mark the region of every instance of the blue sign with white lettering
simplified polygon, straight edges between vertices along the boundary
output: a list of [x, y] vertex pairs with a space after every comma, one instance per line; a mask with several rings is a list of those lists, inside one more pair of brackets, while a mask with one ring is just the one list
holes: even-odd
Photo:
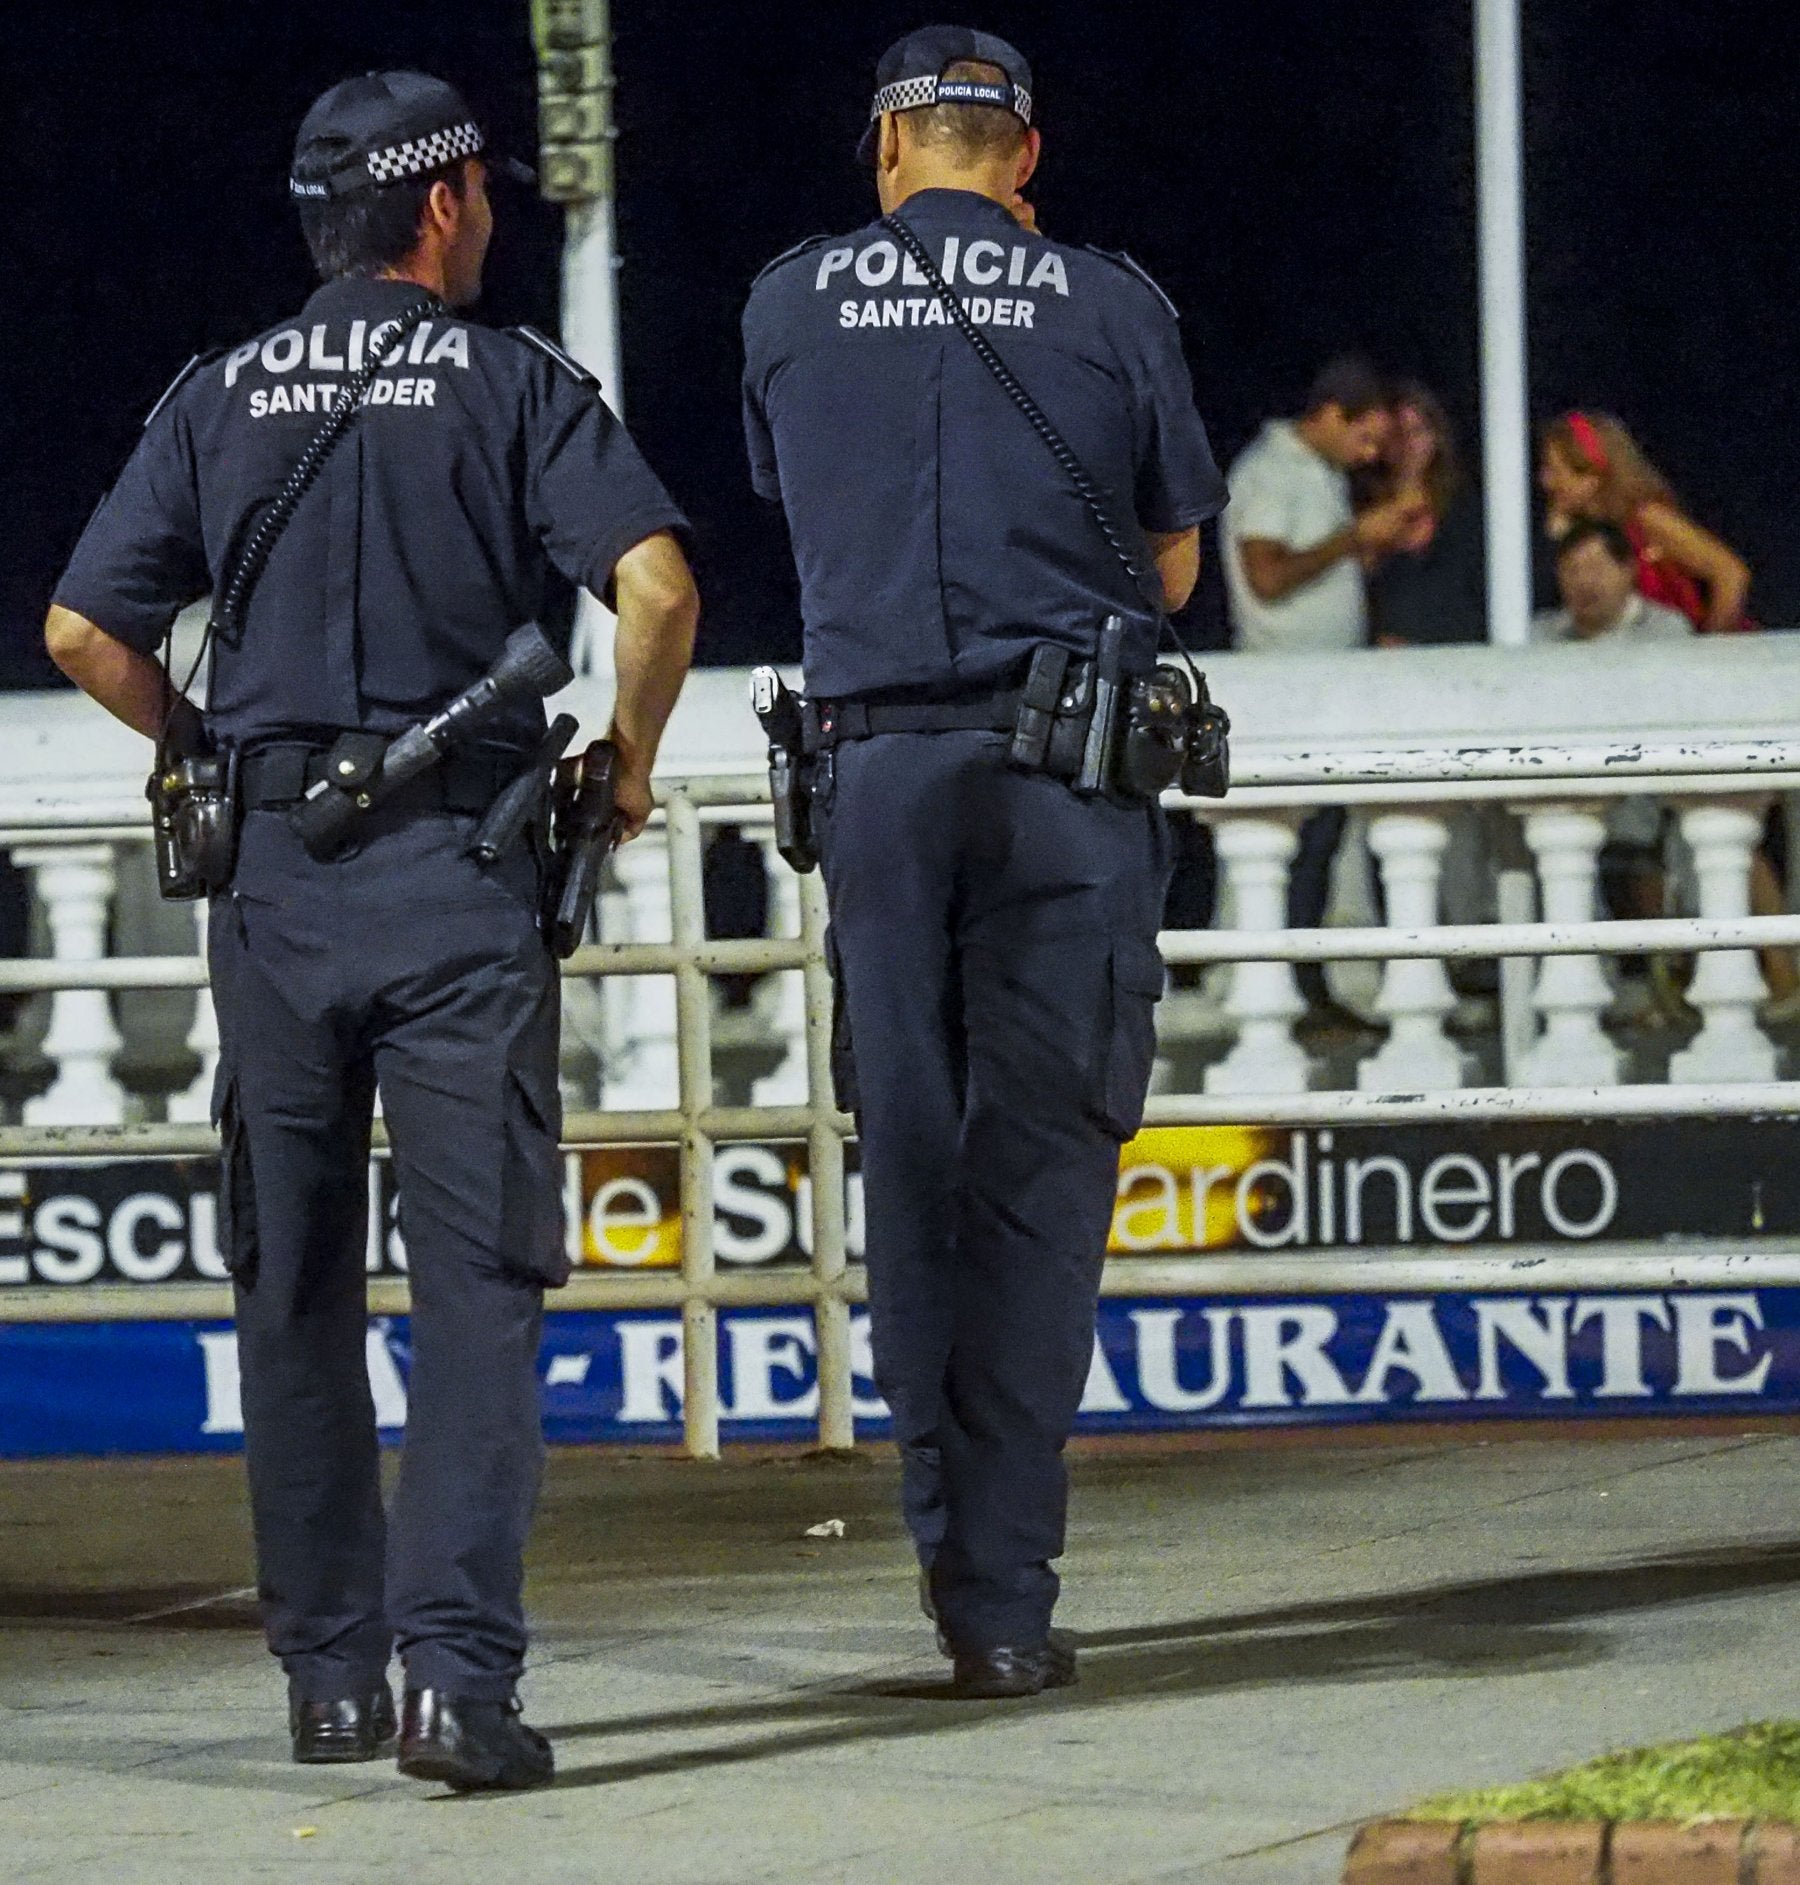
[[[1078, 1429], [1090, 1432], [1277, 1424], [1680, 1413], [1800, 1413], [1800, 1287], [1772, 1289], [1106, 1299]], [[0, 1457], [233, 1450], [243, 1443], [235, 1334], [229, 1322], [0, 1324]], [[645, 1443], [679, 1439], [683, 1385], [681, 1320], [675, 1313], [571, 1311], [548, 1315], [540, 1358], [545, 1433], [552, 1443]], [[818, 1401], [815, 1326], [806, 1311], [744, 1310], [720, 1315], [721, 1425], [726, 1439], [805, 1439], [813, 1433]], [[411, 1347], [404, 1317], [370, 1321], [366, 1349], [377, 1420], [394, 1439], [404, 1428]], [[851, 1321], [858, 1431], [884, 1432], [887, 1414], [873, 1383], [866, 1312]]]

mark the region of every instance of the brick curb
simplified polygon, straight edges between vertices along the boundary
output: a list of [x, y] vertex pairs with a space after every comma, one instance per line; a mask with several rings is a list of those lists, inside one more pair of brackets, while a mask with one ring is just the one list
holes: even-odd
[[1800, 1827], [1781, 1823], [1726, 1820], [1699, 1823], [1530, 1821], [1480, 1826], [1399, 1819], [1364, 1825], [1352, 1842], [1342, 1875], [1343, 1885], [1800, 1885]]

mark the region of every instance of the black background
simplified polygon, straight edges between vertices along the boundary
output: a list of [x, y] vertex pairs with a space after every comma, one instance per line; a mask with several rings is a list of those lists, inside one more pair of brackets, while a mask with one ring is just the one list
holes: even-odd
[[[530, 154], [536, 110], [527, 0], [10, 0], [0, 30], [7, 258], [0, 309], [0, 685], [48, 679], [37, 631], [55, 574], [151, 403], [189, 352], [238, 340], [296, 308], [311, 280], [282, 184], [293, 127], [313, 95], [341, 75], [379, 65], [416, 64], [458, 82], [504, 144]], [[1013, 37], [1033, 60], [1047, 153], [1036, 196], [1048, 232], [1135, 252], [1179, 304], [1200, 401], [1223, 459], [1271, 412], [1291, 410], [1321, 355], [1359, 345], [1439, 386], [1472, 451], [1478, 388], [1471, 12], [1460, 0], [1385, 0], [1356, 8], [1305, 0], [1138, 0], [1137, 4], [986, 0], [974, 22]], [[1690, 509], [1750, 557], [1763, 621], [1800, 622], [1799, 442], [1791, 338], [1800, 289], [1791, 228], [1800, 191], [1800, 124], [1793, 106], [1800, 15], [1769, 0], [1526, 0], [1532, 402], [1541, 415], [1574, 401], [1619, 410], [1665, 468]], [[798, 651], [781, 533], [748, 492], [737, 418], [737, 315], [755, 269], [799, 237], [865, 221], [870, 187], [850, 158], [881, 47], [929, 15], [885, 0], [614, 0], [626, 404], [634, 433], [695, 521], [706, 612], [701, 658], [733, 662]], [[503, 202], [484, 316], [555, 326], [561, 213], [520, 192]]]

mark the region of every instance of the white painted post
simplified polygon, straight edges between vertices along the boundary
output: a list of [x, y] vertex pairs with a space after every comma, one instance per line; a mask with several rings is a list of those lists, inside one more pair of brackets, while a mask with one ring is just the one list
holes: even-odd
[[[1358, 1069], [1358, 1087], [1366, 1091], [1433, 1090], [1463, 1085], [1462, 1055], [1444, 1032], [1444, 1021], [1457, 1004], [1444, 964], [1435, 958], [1389, 961], [1383, 974], [1375, 1008], [1391, 1023], [1388, 1038]], [[1402, 929], [1427, 927], [1439, 921], [1440, 883], [1448, 833], [1444, 819], [1419, 812], [1377, 815], [1369, 825], [1369, 842], [1377, 858], [1386, 895], [1387, 926]]]
[[[1521, 1059], [1520, 1078], [1528, 1085], [1603, 1086], [1619, 1082], [1623, 1056], [1603, 1032], [1599, 1017], [1610, 1001], [1610, 990], [1597, 957], [1546, 957], [1538, 971], [1534, 1004], [1544, 1023], [1543, 1031]], [[1547, 922], [1586, 922], [1594, 919], [1597, 906], [1598, 856], [1606, 833], [1603, 818], [1593, 807], [1563, 804], [1535, 808], [1524, 817], [1525, 840], [1538, 865], [1542, 918]]]
[[[750, 1096], [754, 1105], [784, 1106], [805, 1104], [810, 1092], [806, 1032], [806, 987], [801, 971], [781, 971], [769, 978], [774, 983], [764, 1010], [770, 1035], [784, 1046], [784, 1058], [775, 1069], [755, 1082]], [[771, 933], [780, 938], [797, 937], [801, 931], [801, 896], [799, 876], [778, 856], [772, 831], [757, 834], [771, 888], [774, 920]]]
[[[122, 1041], [105, 991], [64, 989], [52, 995], [51, 1022], [42, 1048], [58, 1070], [49, 1090], [25, 1103], [23, 1118], [26, 1125], [51, 1124], [112, 1125], [125, 1121], [126, 1098], [112, 1071]], [[31, 872], [49, 924], [53, 958], [62, 963], [86, 963], [106, 956], [108, 918], [116, 882], [113, 848], [107, 844], [21, 847], [12, 853], [15, 864]]]
[[[221, 1042], [216, 1012], [209, 985], [196, 990], [195, 1017], [185, 1040], [189, 1050], [200, 1056], [200, 1072], [185, 1090], [170, 1096], [166, 1114], [171, 1121], [204, 1121], [211, 1117], [212, 1094], [218, 1066]], [[194, 904], [198, 954], [205, 960], [208, 953], [210, 903], [203, 901]]]
[[[555, 0], [538, 21], [543, 182], [546, 195], [565, 204], [565, 235], [562, 268], [561, 339], [566, 350], [599, 379], [602, 399], [623, 416], [615, 217], [610, 10], [606, 0]], [[578, 599], [571, 660], [578, 674], [612, 677], [614, 614], [584, 589]]]
[[[1702, 1027], [1690, 1045], [1671, 1057], [1670, 1080], [1684, 1083], [1712, 1083], [1773, 1080], [1777, 1075], [1777, 1050], [1758, 1024], [1756, 1010], [1767, 989], [1753, 951], [1735, 950], [1701, 953], [1687, 998], [1703, 1016]], [[1679, 813], [1682, 832], [1693, 853], [1701, 918], [1740, 918], [1749, 914], [1749, 875], [1753, 850], [1762, 832], [1762, 811], [1735, 801], [1684, 804]]]
[[[673, 978], [666, 975], [608, 977], [607, 992], [614, 997], [604, 1079], [604, 1104], [613, 1109], [650, 1110], [675, 1106], [679, 1090], [676, 995]], [[614, 854], [614, 865], [626, 902], [628, 939], [641, 942], [669, 942], [671, 935], [671, 894], [668, 845], [664, 829], [654, 826]]]
[[[1309, 1058], [1293, 1037], [1293, 1023], [1305, 1009], [1292, 967], [1284, 962], [1241, 962], [1234, 966], [1224, 1006], [1237, 1025], [1237, 1040], [1224, 1058], [1205, 1071], [1207, 1093], [1278, 1093], [1306, 1091], [1311, 1073]], [[1285, 929], [1289, 870], [1299, 844], [1293, 822], [1281, 817], [1221, 817], [1215, 828], [1215, 844], [1230, 896], [1234, 929], [1249, 931]]]
[[1531, 481], [1525, 289], [1520, 0], [1475, 0], [1476, 88], [1480, 254], [1482, 415], [1489, 641], [1520, 647], [1528, 642], [1531, 607]]

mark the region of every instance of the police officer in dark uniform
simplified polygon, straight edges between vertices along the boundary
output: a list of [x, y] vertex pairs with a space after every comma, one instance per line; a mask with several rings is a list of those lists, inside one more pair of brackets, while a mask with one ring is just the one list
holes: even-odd
[[[380, 360], [363, 402], [276, 544], [238, 622], [220, 625], [203, 728], [180, 708], [168, 738], [236, 750], [241, 821], [234, 875], [211, 903], [210, 954], [222, 1041], [216, 1108], [222, 1129], [224, 1241], [234, 1279], [249, 1474], [265, 1630], [288, 1675], [294, 1758], [306, 1762], [371, 1759], [396, 1737], [387, 1666], [396, 1649], [406, 1669], [400, 1768], [460, 1788], [541, 1785], [553, 1772], [549, 1744], [519, 1719], [522, 1553], [542, 1466], [536, 1366], [544, 1289], [564, 1282], [556, 965], [538, 929], [538, 857], [525, 840], [483, 865], [468, 850], [479, 820], [544, 735], [535, 698], [354, 821], [348, 849], [321, 860], [296, 835], [294, 802], [334, 784], [335, 753], [356, 759], [438, 711], [492, 667], [510, 633], [539, 616], [551, 568], [617, 606], [619, 805], [628, 835], [649, 815], [651, 760], [690, 659], [698, 603], [676, 535], [684, 521], [585, 372], [539, 335], [486, 330], [455, 311], [477, 297], [491, 224], [482, 134], [451, 87], [413, 72], [346, 80], [319, 99], [301, 126], [290, 184], [323, 285], [294, 319], [192, 367], [163, 400], [60, 580], [46, 638], [63, 670], [122, 720], [159, 737], [169, 696], [155, 653], [177, 610], [223, 583], [346, 383]], [[385, 1515], [365, 1350], [366, 1165], [377, 1093], [390, 1131], [412, 1284], [408, 1427], [398, 1489]]]
[[[746, 427], [755, 488], [784, 505], [802, 584], [813, 821], [825, 875], [861, 1137], [876, 1369], [903, 1456], [903, 1504], [924, 1572], [924, 1596], [963, 1696], [1022, 1695], [1074, 1680], [1074, 1650], [1050, 1627], [1067, 1504], [1063, 1450], [1091, 1363], [1096, 1298], [1122, 1143], [1141, 1123], [1163, 975], [1155, 944], [1169, 867], [1168, 833], [1155, 801], [1110, 790], [1079, 797], [1065, 779], [1008, 763], [1022, 687], [1043, 644], [1091, 658], [1105, 617], [1123, 616], [1127, 674], [1153, 666], [1158, 613], [1133, 585], [1073, 486], [951, 319], [908, 245], [883, 223], [802, 244], [763, 271], [744, 314]], [[1186, 600], [1198, 571], [1197, 525], [1221, 509], [1225, 492], [1193, 403], [1173, 308], [1134, 263], [1044, 239], [1021, 193], [1038, 159], [1029, 67], [1008, 43], [959, 28], [929, 28], [905, 37], [882, 58], [868, 139], [883, 213], [898, 214], [970, 317], [1121, 514], [1128, 549], [1170, 608]]]

